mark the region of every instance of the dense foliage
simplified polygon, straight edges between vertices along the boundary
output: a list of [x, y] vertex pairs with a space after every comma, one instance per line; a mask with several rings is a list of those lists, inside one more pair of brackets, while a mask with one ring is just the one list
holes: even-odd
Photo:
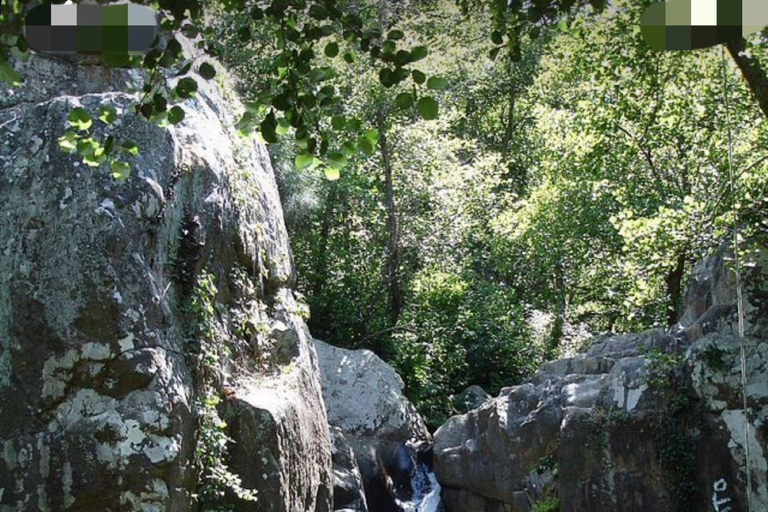
[[[523, 34], [519, 56], [493, 52], [496, 44], [485, 36], [496, 26], [492, 11], [477, 12], [468, 20], [450, 3], [398, 13], [395, 21], [408, 38], [427, 37], [431, 53], [420, 66], [427, 72], [446, 79], [448, 86], [437, 96], [441, 104], [440, 120], [431, 122], [390, 113], [398, 92], [382, 89], [375, 79], [375, 68], [365, 64], [339, 69], [340, 88], [348, 99], [341, 112], [374, 122], [385, 111], [388, 148], [350, 163], [338, 181], [330, 182], [282, 164], [281, 179], [301, 287], [312, 309], [310, 324], [315, 335], [342, 346], [371, 348], [396, 365], [406, 380], [407, 390], [434, 426], [456, 410], [455, 396], [470, 384], [480, 384], [492, 393], [525, 377], [543, 360], [559, 354], [565, 328], [578, 323], [594, 332], [618, 332], [670, 325], [677, 319], [687, 276], [696, 261], [733, 234], [735, 210], [743, 233], [765, 228], [767, 180], [765, 119], [731, 59], [719, 49], [676, 54], [655, 52], [643, 45], [637, 25], [643, 6], [624, 2], [599, 15], [581, 14], [532, 36]], [[728, 122], [732, 134], [736, 195], [729, 188]], [[530, 320], [537, 311], [551, 314], [543, 336]], [[387, 292], [393, 278], [398, 280], [403, 299], [399, 305]], [[277, 162], [289, 162], [290, 146], [273, 146]], [[751, 50], [754, 59], [765, 59], [764, 47], [754, 44]], [[394, 275], [389, 267], [394, 256], [398, 266]], [[395, 212], [395, 233], [387, 218]], [[394, 201], [387, 193], [391, 178]]]

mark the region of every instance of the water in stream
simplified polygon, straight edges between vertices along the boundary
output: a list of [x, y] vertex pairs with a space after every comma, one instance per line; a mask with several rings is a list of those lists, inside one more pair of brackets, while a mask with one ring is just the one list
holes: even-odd
[[414, 446], [409, 446], [409, 452], [413, 462], [410, 479], [411, 494], [409, 498], [405, 500], [397, 500], [397, 503], [403, 512], [444, 512], [440, 495], [441, 489], [433, 470], [431, 462], [431, 453], [426, 456]]

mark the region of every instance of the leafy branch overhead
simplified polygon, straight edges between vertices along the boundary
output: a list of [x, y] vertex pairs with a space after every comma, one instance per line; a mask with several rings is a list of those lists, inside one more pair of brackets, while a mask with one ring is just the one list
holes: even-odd
[[233, 16], [225, 36], [210, 39], [209, 49], [215, 55], [232, 53], [233, 42], [242, 45], [258, 45], [263, 64], [258, 87], [236, 127], [244, 136], [256, 132], [268, 143], [277, 142], [280, 137], [292, 133], [299, 155], [295, 160], [298, 167], [304, 169], [325, 164], [328, 178], [335, 178], [353, 155], [371, 156], [378, 139], [371, 136], [367, 120], [341, 116], [345, 99], [338, 89], [339, 70], [346, 66], [356, 67], [363, 58], [378, 68], [378, 82], [387, 91], [410, 83], [410, 89], [399, 93], [396, 106], [404, 112], [411, 111], [427, 119], [437, 118], [437, 102], [426, 91], [446, 89], [447, 81], [440, 79], [429, 83], [425, 73], [415, 67], [430, 54], [426, 46], [407, 46], [405, 32], [395, 29], [383, 31], [375, 14], [361, 7], [358, 13], [349, 13], [349, 9], [334, 0], [314, 2], [277, 0], [271, 3], [255, 5], [245, 1], [225, 3], [222, 8], [223, 16]]

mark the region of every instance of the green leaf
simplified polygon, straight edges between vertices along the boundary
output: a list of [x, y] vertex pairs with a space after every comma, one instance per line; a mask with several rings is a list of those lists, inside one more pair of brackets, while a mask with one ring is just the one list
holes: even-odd
[[331, 42], [326, 45], [324, 52], [327, 57], [332, 58], [336, 57], [339, 53], [339, 47], [338, 43], [334, 42]]
[[381, 84], [386, 88], [392, 87], [396, 83], [396, 79], [392, 71], [388, 68], [382, 68], [379, 72], [379, 79]]
[[97, 111], [97, 116], [99, 120], [106, 124], [110, 124], [117, 119], [117, 113], [115, 107], [111, 105], [105, 106], [100, 106]]
[[275, 143], [278, 141], [276, 131], [277, 125], [277, 121], [273, 113], [269, 113], [262, 122], [260, 126], [262, 136], [267, 143]]
[[206, 80], [212, 80], [216, 75], [216, 71], [213, 65], [209, 63], [205, 62], [205, 63], [201, 64], [199, 68], [199, 72], [200, 76]]
[[412, 73], [412, 77], [415, 83], [420, 84], [426, 83], [425, 82], [427, 78], [426, 75], [422, 72], [418, 70], [414, 70]]
[[291, 127], [290, 123], [284, 118], [280, 118], [278, 122], [276, 129], [276, 133], [279, 135], [285, 135], [290, 132]]
[[309, 13], [310, 17], [319, 20], [323, 20], [328, 17], [328, 13], [325, 7], [321, 5], [317, 4], [310, 5]]
[[415, 62], [423, 59], [427, 57], [429, 53], [428, 46], [417, 46], [412, 49], [410, 53], [412, 62]]
[[417, 103], [417, 109], [419, 113], [424, 120], [432, 120], [437, 119], [439, 107], [437, 101], [431, 97], [427, 96], [419, 99]]
[[325, 167], [324, 172], [325, 178], [329, 181], [335, 181], [339, 179], [340, 177], [340, 170], [332, 167]]
[[354, 154], [357, 150], [357, 145], [355, 142], [351, 141], [347, 141], [342, 144], [342, 148], [341, 148], [344, 155], [348, 158]]
[[98, 142], [96, 142], [92, 137], [77, 139], [76, 147], [77, 153], [81, 156], [85, 157], [89, 157], [93, 155], [95, 151], [99, 146]]
[[391, 30], [387, 35], [387, 39], [391, 41], [394, 41], [399, 40], [404, 38], [404, 34], [403, 31], [399, 30]]
[[343, 130], [346, 124], [346, 120], [344, 116], [334, 116], [331, 121], [331, 124], [334, 130], [339, 130], [337, 131]]
[[5, 60], [1, 55], [0, 58], [0, 82], [9, 84], [13, 87], [17, 87], [21, 85], [22, 81], [21, 75], [8, 63]]
[[126, 180], [130, 177], [131, 171], [131, 166], [126, 162], [120, 161], [116, 161], [111, 164], [111, 173], [113, 178], [117, 181], [122, 182]]
[[414, 98], [412, 94], [407, 92], [403, 92], [398, 95], [395, 100], [395, 105], [399, 108], [404, 109], [408, 109], [412, 107], [415, 102]]
[[348, 162], [346, 155], [342, 152], [338, 151], [328, 153], [327, 157], [329, 166], [339, 170], [344, 168]]
[[185, 116], [185, 111], [179, 106], [173, 106], [168, 112], [168, 121], [173, 125], [178, 124], [184, 120]]
[[82, 157], [82, 160], [85, 165], [93, 167], [98, 167], [105, 158], [105, 149], [99, 142], [89, 136], [88, 138], [82, 138], [77, 141], [76, 148], [77, 153]]
[[400, 67], [405, 66], [413, 61], [412, 57], [409, 51], [401, 50], [396, 53], [394, 60], [396, 65]]
[[254, 131], [256, 127], [256, 118], [252, 112], [246, 111], [238, 121], [235, 125], [239, 136], [246, 136], [251, 135]]
[[366, 138], [375, 146], [378, 142], [379, 138], [379, 134], [377, 130], [376, 129], [372, 129], [367, 131], [362, 135]]
[[374, 152], [374, 146], [372, 142], [365, 136], [361, 136], [358, 140], [358, 145], [361, 151], [367, 156], [372, 156]]
[[430, 77], [427, 82], [427, 88], [431, 90], [445, 90], [449, 87], [449, 83], [447, 79], [439, 77]]
[[72, 130], [67, 130], [62, 136], [58, 138], [58, 143], [61, 150], [67, 153], [73, 153], [76, 149], [76, 143], [78, 136], [76, 132]]
[[353, 118], [348, 120], [345, 126], [346, 130], [350, 131], [351, 132], [356, 132], [360, 130], [362, 126], [362, 122], [361, 120], [356, 118]]
[[139, 148], [136, 142], [128, 140], [124, 142], [120, 145], [120, 149], [124, 152], [132, 156], [136, 156], [139, 152]]
[[294, 163], [297, 170], [303, 170], [311, 166], [314, 160], [314, 156], [310, 153], [301, 153], [296, 155]]
[[196, 93], [198, 89], [198, 84], [194, 79], [190, 77], [180, 79], [174, 90], [177, 95], [181, 98], [186, 99], [192, 98]]
[[67, 119], [71, 126], [75, 127], [79, 131], [86, 131], [92, 126], [93, 122], [91, 117], [89, 113], [84, 109], [80, 107], [76, 107], [69, 112], [67, 116]]

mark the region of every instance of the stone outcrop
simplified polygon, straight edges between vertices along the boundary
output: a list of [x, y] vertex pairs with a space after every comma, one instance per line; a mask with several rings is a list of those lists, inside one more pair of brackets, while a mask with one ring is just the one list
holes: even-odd
[[[720, 510], [745, 510], [748, 496], [754, 510], [768, 510], [768, 345], [764, 342], [768, 333], [768, 252], [761, 250], [752, 256], [755, 265], [745, 269], [747, 412], [742, 411], [741, 344], [738, 338], [733, 274], [728, 270], [728, 249], [723, 247], [694, 270], [686, 297], [686, 308], [679, 324], [669, 331], [655, 330], [639, 334], [597, 337], [583, 354], [547, 363], [527, 383], [502, 390], [499, 396], [464, 415], [453, 417], [435, 433], [436, 472], [443, 489], [443, 500], [448, 512], [527, 512], [533, 510], [610, 512], [711, 510], [715, 502]], [[748, 475], [745, 452], [747, 445], [751, 454]]]
[[335, 509], [362, 512], [399, 512], [403, 510], [402, 502], [408, 502], [419, 489], [413, 489], [414, 474], [424, 470], [423, 452], [431, 438], [422, 418], [403, 394], [404, 383], [394, 370], [371, 351], [343, 349], [315, 340], [321, 374], [322, 390], [332, 430], [334, 449], [334, 467]]
[[457, 412], [462, 414], [479, 407], [491, 397], [483, 388], [477, 385], [471, 385], [458, 394], [454, 399], [454, 407]]
[[[0, 91], [0, 396], [0, 511], [194, 511], [199, 469], [193, 464], [199, 436], [197, 414], [206, 388], [222, 397], [219, 412], [229, 423], [231, 469], [242, 477], [244, 486], [258, 491], [259, 501], [238, 503], [238, 510], [326, 512], [331, 506], [331, 456], [326, 414], [323, 407], [314, 348], [292, 293], [292, 264], [278, 196], [268, 155], [263, 145], [237, 137], [233, 126], [238, 103], [211, 82], [200, 81], [198, 95], [185, 103], [186, 119], [174, 127], [160, 128], [133, 116], [129, 87], [138, 83], [136, 73], [36, 57], [15, 65], [27, 80], [23, 88]], [[80, 105], [93, 114], [104, 104], [114, 105], [123, 113], [110, 129], [96, 120], [93, 131], [102, 138], [106, 130], [138, 143], [140, 154], [129, 159], [133, 174], [126, 183], [117, 183], [104, 168], [89, 168], [57, 148], [69, 110]], [[201, 277], [210, 275], [212, 310], [193, 306]], [[206, 337], [220, 359], [209, 361], [191, 327], [200, 324], [205, 314]]]

